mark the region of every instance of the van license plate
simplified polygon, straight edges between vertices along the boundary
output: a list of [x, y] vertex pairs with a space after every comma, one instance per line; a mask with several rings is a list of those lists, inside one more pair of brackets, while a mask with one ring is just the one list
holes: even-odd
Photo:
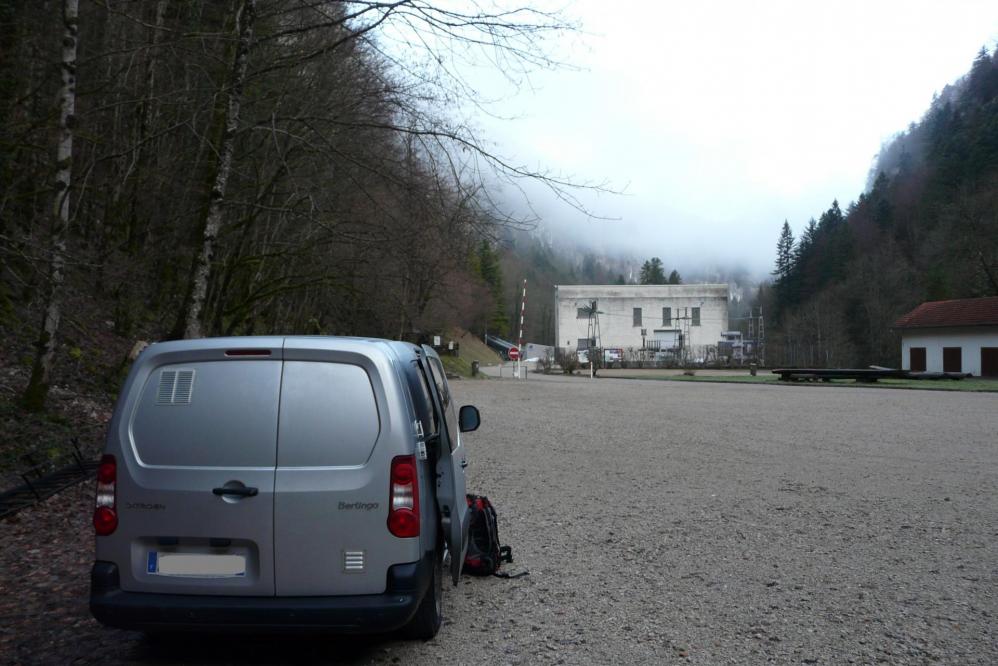
[[171, 576], [220, 577], [243, 576], [246, 571], [246, 557], [241, 555], [222, 555], [191, 553], [159, 553], [155, 551], [149, 551], [147, 562], [147, 573]]

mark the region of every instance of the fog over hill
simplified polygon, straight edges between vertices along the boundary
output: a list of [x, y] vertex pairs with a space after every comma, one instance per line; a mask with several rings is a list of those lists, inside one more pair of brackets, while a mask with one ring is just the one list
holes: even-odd
[[480, 87], [496, 117], [477, 115], [474, 120], [497, 150], [514, 163], [547, 170], [582, 183], [603, 184], [622, 195], [577, 192], [581, 204], [599, 220], [572, 209], [539, 183], [518, 182], [530, 204], [526, 205], [514, 186], [501, 193], [515, 213], [536, 216], [550, 234], [580, 239], [596, 253], [658, 257], [688, 275], [708, 266], [742, 266], [761, 279], [773, 269], [778, 228], [785, 218], [797, 232], [836, 199], [844, 209], [863, 192], [869, 170], [883, 144], [920, 117], [936, 93], [961, 76], [982, 44], [992, 48], [998, 35], [998, 3], [971, 0], [956, 6], [929, 2], [841, 2], [822, 6], [786, 1], [759, 3], [718, 2], [676, 10], [670, 3], [644, 3], [639, 6], [580, 0], [567, 10], [578, 20], [581, 32], [547, 43], [553, 56], [571, 66], [507, 80], [499, 73], [473, 71], [469, 78]]

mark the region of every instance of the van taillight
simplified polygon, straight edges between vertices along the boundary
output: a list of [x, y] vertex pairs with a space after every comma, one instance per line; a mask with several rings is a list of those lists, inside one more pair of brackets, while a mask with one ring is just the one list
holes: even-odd
[[420, 524], [419, 516], [418, 485], [415, 456], [395, 456], [391, 464], [390, 494], [388, 524], [388, 529], [394, 536], [404, 538], [419, 536]]
[[97, 536], [107, 536], [114, 532], [118, 524], [118, 519], [116, 511], [116, 461], [113, 455], [108, 454], [103, 456], [98, 467], [95, 506], [93, 521]]

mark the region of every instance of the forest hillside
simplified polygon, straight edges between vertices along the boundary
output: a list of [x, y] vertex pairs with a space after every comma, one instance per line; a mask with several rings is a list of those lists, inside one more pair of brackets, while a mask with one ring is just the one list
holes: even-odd
[[204, 336], [266, 334], [344, 334], [416, 340], [457, 327], [483, 329], [496, 309], [498, 271], [492, 247], [509, 221], [493, 202], [486, 182], [544, 176], [506, 165], [490, 151], [456, 109], [481, 103], [454, 64], [455, 53], [467, 59], [478, 49], [501, 56], [510, 76], [546, 64], [541, 37], [567, 28], [558, 16], [535, 10], [456, 9], [426, 0], [387, 3], [274, 0], [96, 2], [92, 0], [0, 1], [0, 406], [5, 446], [29, 448], [51, 437], [63, 443], [76, 433], [95, 440], [138, 342]]
[[884, 146], [873, 168], [868, 189], [843, 211], [837, 201], [815, 219], [811, 219], [797, 238], [786, 221], [779, 235], [774, 280], [758, 294], [770, 324], [766, 359], [772, 364], [833, 367], [899, 364], [899, 338], [890, 328], [897, 318], [923, 301], [998, 295], [998, 51], [992, 54], [982, 47], [966, 75], [937, 94], [923, 118]]

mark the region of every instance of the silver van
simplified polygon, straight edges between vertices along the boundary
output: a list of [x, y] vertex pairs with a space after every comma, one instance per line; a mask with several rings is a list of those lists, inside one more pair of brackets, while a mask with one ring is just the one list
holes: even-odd
[[480, 415], [474, 406], [455, 409], [442, 364], [432, 348], [394, 341], [327, 337], [241, 337], [168, 342], [151, 345], [134, 364], [116, 404], [98, 474], [95, 509], [96, 558], [91, 577], [90, 611], [104, 625], [155, 632], [166, 629], [309, 629], [371, 633], [400, 629], [411, 638], [431, 638], [440, 628], [443, 565], [449, 555], [449, 575], [456, 585], [466, 550], [469, 518], [465, 492], [466, 453], [459, 433], [477, 429]]

